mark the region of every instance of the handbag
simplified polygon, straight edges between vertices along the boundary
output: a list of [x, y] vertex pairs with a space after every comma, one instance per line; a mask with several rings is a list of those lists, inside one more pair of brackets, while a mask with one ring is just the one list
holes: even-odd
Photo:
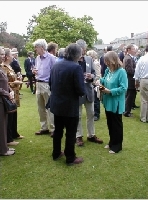
[[2, 99], [3, 99], [4, 107], [6, 113], [12, 113], [17, 111], [17, 107], [16, 103], [12, 102], [11, 100], [6, 97], [3, 96]]

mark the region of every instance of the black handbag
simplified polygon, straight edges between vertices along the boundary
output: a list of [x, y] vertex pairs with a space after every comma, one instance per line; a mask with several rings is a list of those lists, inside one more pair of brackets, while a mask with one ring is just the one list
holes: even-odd
[[2, 99], [3, 99], [4, 107], [6, 113], [12, 113], [17, 111], [17, 107], [16, 103], [12, 102], [9, 98], [3, 96]]

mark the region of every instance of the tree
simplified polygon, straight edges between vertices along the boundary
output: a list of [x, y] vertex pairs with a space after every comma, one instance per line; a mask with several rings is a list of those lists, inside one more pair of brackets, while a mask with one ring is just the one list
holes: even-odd
[[103, 40], [101, 39], [97, 39], [95, 43], [96, 45], [103, 44]]
[[91, 21], [93, 20], [92, 17], [88, 16], [83, 16], [85, 17], [79, 18], [70, 17], [69, 14], [62, 9], [58, 8], [54, 5], [52, 6], [46, 7], [42, 9], [41, 10], [38, 16], [33, 16], [29, 21], [28, 27], [27, 27], [29, 38], [29, 43], [27, 43], [26, 48], [29, 50], [33, 50], [30, 48], [32, 42], [39, 38], [44, 38], [48, 42], [52, 41], [53, 42], [58, 43], [59, 47], [66, 47], [69, 43], [76, 42], [76, 40], [80, 39], [84, 39], [87, 43], [90, 48], [93, 45], [97, 38], [98, 33], [95, 31]]
[[6, 32], [7, 28], [7, 22], [1, 22], [0, 25], [0, 33], [5, 32]]

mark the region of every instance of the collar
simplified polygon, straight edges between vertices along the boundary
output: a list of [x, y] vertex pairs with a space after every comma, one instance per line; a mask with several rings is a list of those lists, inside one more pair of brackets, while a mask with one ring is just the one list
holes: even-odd
[[41, 56], [39, 57], [41, 58], [46, 58], [49, 54], [50, 53], [46, 52]]
[[133, 58], [135, 57], [130, 54], [127, 54], [132, 58]]

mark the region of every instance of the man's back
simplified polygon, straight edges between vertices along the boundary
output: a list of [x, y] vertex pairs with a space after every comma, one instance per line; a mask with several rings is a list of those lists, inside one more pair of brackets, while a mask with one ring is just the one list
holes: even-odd
[[79, 109], [78, 111], [79, 105], [79, 96], [83, 96], [84, 94], [84, 79], [81, 67], [79, 65], [72, 61], [63, 60], [63, 61], [55, 63], [51, 71], [51, 77], [49, 81], [50, 87], [51, 88], [50, 105], [51, 112], [59, 116], [65, 116], [74, 117], [79, 115]]

